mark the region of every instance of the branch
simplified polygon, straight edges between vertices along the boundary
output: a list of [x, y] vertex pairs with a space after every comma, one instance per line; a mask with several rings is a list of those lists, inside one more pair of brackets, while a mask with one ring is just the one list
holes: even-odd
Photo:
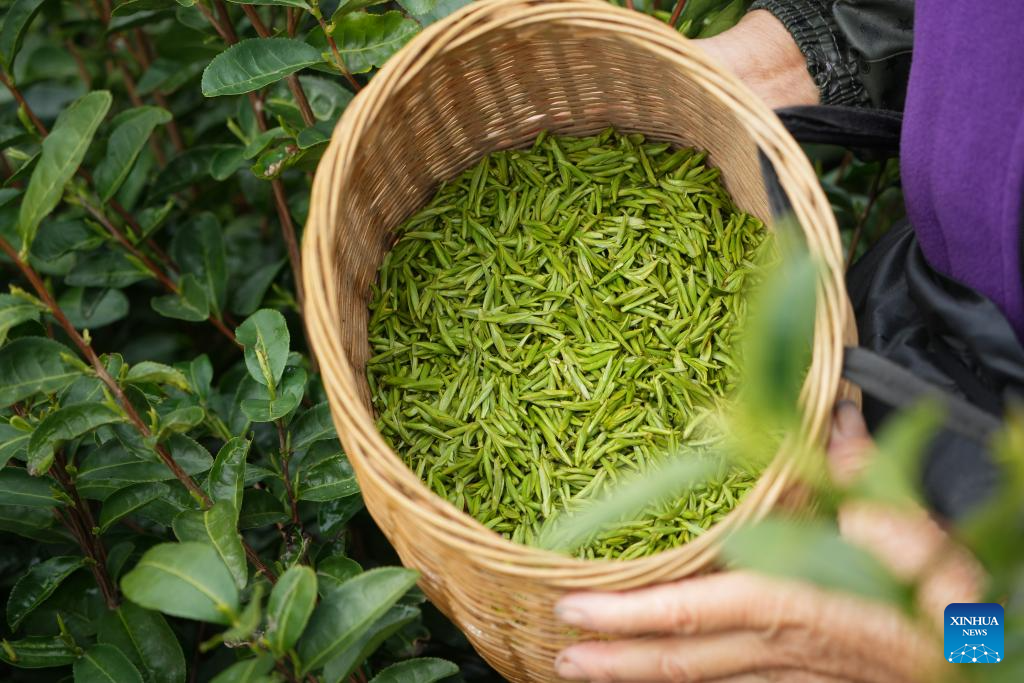
[[48, 131], [43, 123], [35, 114], [23, 96], [19, 89], [16, 88], [5, 70], [0, 69], [0, 80], [7, 88], [11, 93], [20, 107], [22, 108], [41, 136], [45, 137]]
[[[153, 435], [117, 382], [112, 378], [91, 346], [71, 323], [50, 292], [36, 271], [20, 257], [17, 251], [5, 238], [0, 237], [0, 248], [13, 262], [32, 286], [39, 298], [45, 303], [53, 317], [92, 367], [98, 377], [112, 394], [131, 423], [144, 439], [151, 439]], [[178, 464], [165, 446], [158, 443], [153, 446], [158, 457], [174, 476], [205, 509], [213, 504], [208, 495]], [[259, 558], [253, 549], [243, 540], [247, 557], [257, 570], [268, 578], [272, 583], [276, 581], [276, 576]]]
[[283, 421], [279, 419], [275, 421], [279, 439], [279, 445], [281, 456], [281, 464], [282, 476], [290, 506], [292, 522], [298, 529], [300, 533], [303, 533], [301, 520], [299, 516], [297, 502], [292, 484], [289, 470], [290, 452], [287, 435]]
[[114, 610], [118, 607], [120, 600], [116, 584], [109, 575], [107, 568], [107, 553], [102, 541], [94, 532], [96, 525], [89, 503], [81, 498], [67, 470], [67, 462], [62, 450], [58, 450], [55, 454], [54, 462], [50, 469], [50, 473], [59, 483], [72, 502], [72, 506], [66, 516], [61, 515], [61, 519], [78, 542], [82, 550], [90, 559], [89, 565], [108, 609]]
[[[282, 234], [286, 247], [296, 289], [296, 298], [301, 310], [304, 306], [304, 293], [302, 275], [301, 257], [294, 224], [288, 208], [284, 187], [280, 179], [270, 180], [276, 211], [280, 220]], [[219, 21], [200, 0], [195, 5], [222, 38], [230, 45], [237, 43], [238, 39], [230, 20], [227, 8], [222, 0], [214, 0], [220, 19]], [[249, 92], [249, 100], [259, 129], [264, 132], [268, 129], [259, 98], [254, 92]]]
[[[309, 103], [297, 75], [291, 74], [286, 79], [290, 90], [297, 103], [306, 127], [312, 127], [316, 122]], [[269, 38], [271, 34], [260, 18], [255, 8], [247, 4], [242, 4], [243, 10], [261, 38]]]
[[333, 36], [329, 31], [318, 5], [313, 5], [314, 11], [314, 15], [317, 19], [322, 29], [337, 65], [344, 76], [353, 87], [357, 94], [363, 87], [356, 81], [346, 65]]
[[676, 28], [677, 24], [682, 12], [685, 7], [687, 0], [677, 0], [674, 8], [668, 23], [671, 27]]

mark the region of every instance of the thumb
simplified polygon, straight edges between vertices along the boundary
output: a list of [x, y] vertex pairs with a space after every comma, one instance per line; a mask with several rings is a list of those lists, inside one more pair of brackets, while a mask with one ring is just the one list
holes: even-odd
[[831, 433], [828, 448], [828, 459], [830, 472], [834, 481], [841, 486], [849, 485], [860, 473], [866, 465], [873, 449], [873, 444], [863, 417], [857, 405], [851, 401], [840, 401], [834, 410]]

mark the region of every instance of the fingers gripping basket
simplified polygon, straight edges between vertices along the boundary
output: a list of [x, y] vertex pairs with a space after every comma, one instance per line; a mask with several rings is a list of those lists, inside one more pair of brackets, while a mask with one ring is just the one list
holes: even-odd
[[428, 200], [441, 181], [453, 177], [492, 150], [528, 145], [542, 129], [577, 135], [592, 134], [608, 126], [710, 151], [710, 161], [722, 169], [728, 190], [743, 209], [767, 220], [769, 208], [759, 166], [758, 147], [773, 164], [812, 251], [826, 266], [819, 293], [812, 365], [803, 393], [807, 439], [822, 439], [839, 383], [842, 348], [849, 320], [837, 234], [830, 208], [804, 155], [775, 116], [737, 81], [665, 25], [639, 14], [596, 1], [483, 0], [428, 28], [390, 60], [345, 111], [316, 175], [304, 245], [307, 326], [328, 392], [334, 421], [361, 485], [367, 507], [407, 565], [422, 571], [421, 586], [433, 602], [462, 628], [479, 652], [502, 674], [513, 681], [557, 681], [552, 664], [556, 652], [578, 636], [558, 624], [551, 610], [557, 598], [571, 589], [623, 589], [682, 577], [710, 569], [724, 534], [742, 520], [759, 517], [781, 501], [792, 483], [793, 459], [778, 458], [731, 516], [694, 542], [669, 552], [628, 562], [582, 561], [508, 542], [429, 491], [388, 446], [375, 427], [366, 379], [368, 299], [377, 268], [393, 241], [392, 229]]

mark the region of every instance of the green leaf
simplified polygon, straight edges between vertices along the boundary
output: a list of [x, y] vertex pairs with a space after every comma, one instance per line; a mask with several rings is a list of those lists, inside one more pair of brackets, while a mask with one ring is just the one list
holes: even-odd
[[192, 274], [203, 287], [212, 312], [219, 314], [224, 308], [227, 294], [227, 273], [225, 263], [225, 248], [222, 228], [214, 215], [209, 213], [203, 213], [184, 225], [175, 237], [173, 254], [182, 273]]
[[123, 0], [115, 5], [112, 12], [112, 16], [119, 17], [133, 14], [145, 11], [158, 10], [167, 10], [175, 7], [175, 0]]
[[39, 305], [24, 297], [7, 294], [0, 294], [0, 347], [5, 342], [9, 331], [13, 328], [25, 322], [32, 321], [39, 321], [41, 309]]
[[14, 65], [17, 54], [20, 50], [24, 34], [41, 7], [45, 0], [15, 0], [4, 16], [2, 28], [0, 28], [0, 61], [8, 73], [14, 73]]
[[316, 574], [308, 567], [297, 565], [290, 568], [281, 576], [271, 592], [267, 610], [268, 626], [266, 637], [271, 648], [278, 657], [283, 656], [296, 642], [304, 629], [315, 606], [317, 594], [317, 583]]
[[299, 658], [301, 662], [300, 675], [322, 666], [353, 644], [414, 584], [418, 576], [416, 572], [400, 568], [383, 568], [369, 571], [350, 579], [319, 604], [298, 644]]
[[119, 289], [90, 289], [75, 287], [64, 290], [58, 299], [58, 304], [76, 329], [97, 329], [123, 319], [129, 314], [129, 298]]
[[[743, 347], [744, 371], [742, 406], [756, 425], [764, 425], [769, 430], [787, 430], [799, 417], [797, 401], [809, 363], [815, 316], [817, 267], [805, 250], [801, 249], [787, 258], [785, 266], [772, 269], [750, 306], [751, 315]], [[784, 222], [780, 229], [796, 229]]]
[[829, 589], [850, 592], [867, 598], [889, 603], [904, 604], [909, 596], [908, 590], [898, 581], [869, 553], [844, 541], [835, 528], [820, 521], [794, 521], [777, 518], [769, 518], [762, 522], [740, 528], [727, 539], [724, 549], [724, 557], [733, 564], [766, 574], [807, 581]]
[[154, 199], [160, 198], [181, 190], [208, 177], [213, 159], [224, 149], [229, 149], [233, 145], [202, 145], [187, 149], [170, 161], [153, 182], [150, 197]]
[[126, 382], [136, 384], [145, 384], [149, 383], [167, 385], [185, 391], [190, 391], [190, 384], [183, 373], [167, 365], [152, 361], [141, 361], [130, 368], [126, 376]]
[[155, 546], [146, 552], [138, 563], [121, 581], [122, 590], [129, 599], [144, 607], [180, 617], [229, 625], [235, 619], [239, 604], [238, 592], [231, 574], [214, 548], [206, 543], [168, 543]]
[[145, 279], [151, 279], [152, 275], [140, 261], [122, 251], [104, 248], [88, 254], [79, 256], [74, 267], [65, 279], [66, 284], [73, 286], [122, 288]]
[[371, 680], [371, 683], [433, 683], [458, 673], [458, 666], [448, 661], [435, 658], [418, 658], [401, 662], [387, 667]]
[[437, 4], [437, 0], [398, 0], [398, 4], [412, 16], [424, 15], [434, 10]]
[[229, 667], [212, 679], [209, 683], [263, 683], [263, 676], [272, 670], [274, 663], [274, 657], [269, 654], [264, 654], [259, 657], [246, 659], [236, 663]]
[[306, 10], [310, 9], [309, 5], [303, 0], [243, 0], [227, 0], [230, 2], [238, 4], [260, 5], [279, 6], [299, 8]]
[[94, 174], [96, 190], [104, 202], [109, 201], [128, 176], [141, 151], [158, 125], [165, 124], [172, 120], [170, 111], [154, 106], [143, 106], [128, 110], [118, 115], [112, 122], [114, 128], [107, 143], [106, 155], [96, 168]]
[[[37, 507], [9, 504], [0, 504], [0, 529], [23, 537], [46, 543], [71, 543], [74, 539], [61, 527], [56, 527], [52, 509], [48, 507]], [[5, 495], [0, 490], [0, 496]]]
[[290, 343], [290, 335], [286, 321], [281, 313], [272, 309], [261, 309], [244, 321], [236, 330], [236, 336], [239, 343], [243, 345], [246, 366], [250, 374], [257, 382], [272, 388], [280, 382], [288, 358]]
[[10, 467], [0, 470], [0, 500], [5, 505], [44, 508], [50, 508], [64, 505], [57, 497], [48, 479], [31, 477], [25, 470]]
[[117, 610], [104, 612], [99, 622], [98, 637], [99, 642], [116, 646], [129, 658], [144, 675], [148, 683], [185, 683], [186, 665], [182, 649], [175, 635], [161, 614], [140, 607], [129, 601], [124, 601]]
[[78, 251], [94, 250], [104, 242], [104, 238], [82, 220], [48, 220], [41, 224], [32, 248], [32, 254], [35, 259], [47, 262], [54, 261], [67, 254]]
[[223, 501], [204, 511], [192, 510], [183, 512], [176, 517], [173, 524], [174, 531], [179, 540], [185, 542], [197, 542], [209, 544], [214, 548], [234, 578], [239, 589], [244, 588], [248, 580], [246, 559], [240, 536], [236, 529], [238, 514], [230, 503]]
[[330, 501], [317, 506], [318, 523], [321, 535], [330, 536], [343, 532], [345, 525], [365, 506], [361, 495], [356, 494], [349, 497]]
[[248, 316], [258, 309], [266, 294], [285, 262], [285, 258], [278, 261], [265, 265], [253, 271], [234, 291], [231, 297], [231, 310], [238, 315]]
[[221, 636], [225, 643], [243, 643], [249, 640], [260, 625], [262, 618], [262, 603], [264, 592], [264, 583], [258, 583], [254, 585], [250, 599], [237, 620], [230, 628], [222, 632]]
[[318, 588], [321, 595], [326, 596], [333, 591], [338, 589], [351, 578], [363, 572], [363, 568], [354, 560], [343, 555], [336, 555], [319, 561], [317, 566]]
[[179, 294], [170, 294], [152, 298], [150, 303], [153, 310], [164, 317], [194, 322], [206, 320], [210, 316], [211, 304], [207, 290], [193, 274], [184, 274], [179, 281]]
[[0, 649], [0, 661], [15, 667], [28, 669], [41, 668], [49, 668], [69, 665], [76, 660], [77, 654], [61, 636], [30, 636], [24, 639], [16, 641], [3, 640]]
[[0, 408], [4, 408], [40, 392], [51, 393], [62, 389], [70, 384], [81, 375], [81, 370], [66, 360], [74, 357], [71, 351], [61, 344], [52, 340], [36, 337], [24, 337], [10, 343], [0, 349], [0, 377], [4, 378], [0, 386]]
[[48, 136], [42, 141], [40, 158], [31, 176], [21, 207], [19, 218], [19, 232], [23, 241], [22, 252], [27, 255], [39, 224], [58, 204], [66, 184], [76, 172], [95, 133], [111, 105], [112, 98], [109, 92], [100, 90], [91, 92], [81, 97], [61, 112]]
[[19, 579], [11, 591], [7, 603], [7, 621], [13, 631], [17, 629], [22, 620], [46, 600], [69, 575], [84, 565], [84, 559], [78, 556], [58, 556], [31, 566]]
[[234, 145], [221, 150], [211, 159], [210, 166], [210, 174], [216, 181], [223, 181], [229, 178], [243, 165], [246, 148], [240, 145]]
[[331, 416], [329, 404], [324, 402], [302, 412], [296, 417], [289, 427], [292, 448], [297, 451], [301, 450], [321, 440], [336, 438], [337, 436]]
[[334, 26], [333, 34], [346, 65], [351, 73], [365, 73], [375, 67], [379, 67], [419, 31], [419, 25], [399, 12], [391, 11], [380, 14], [372, 14], [362, 11], [345, 14], [338, 18]]
[[16, 456], [23, 457], [22, 454], [25, 450], [31, 437], [32, 431], [25, 431], [6, 422], [0, 422], [0, 470], [4, 467], [12, 457]]
[[253, 422], [270, 422], [285, 417], [298, 407], [304, 394], [307, 377], [306, 371], [300, 367], [291, 366], [286, 369], [276, 396], [272, 398], [267, 388], [257, 384], [261, 398], [248, 398], [243, 400], [240, 406], [243, 413]]
[[99, 521], [100, 531], [105, 532], [112, 525], [121, 519], [132, 514], [152, 501], [165, 496], [170, 490], [165, 484], [157, 482], [134, 485], [118, 490], [105, 500], [102, 508]]
[[75, 683], [144, 683], [141, 675], [126, 655], [113, 645], [105, 644], [97, 644], [89, 649], [73, 664], [74, 679]]
[[354, 672], [357, 666], [364, 661], [387, 639], [420, 616], [420, 609], [400, 604], [392, 607], [359, 639], [339, 656], [329, 662], [324, 668], [323, 674], [326, 683], [342, 683]]
[[260, 89], [304, 68], [322, 62], [320, 53], [316, 48], [299, 40], [288, 38], [259, 38], [240, 41], [215, 57], [203, 72], [201, 87], [204, 95], [208, 97], [242, 94]]
[[[107, 494], [131, 484], [173, 480], [175, 475], [154, 456], [143, 458], [129, 451], [114, 439], [105, 443], [85, 457], [81, 463], [76, 481], [80, 493], [88, 497], [106, 498], [95, 494], [104, 490]], [[203, 447], [191, 439], [182, 435], [173, 435], [166, 443], [177, 464], [188, 474], [195, 475], [209, 470], [214, 461]]]
[[206, 414], [204, 408], [193, 405], [175, 409], [164, 415], [161, 414], [158, 435], [158, 441], [162, 441], [170, 434], [185, 433], [203, 422]]
[[30, 474], [38, 476], [47, 472], [52, 464], [55, 450], [65, 441], [77, 438], [100, 426], [122, 421], [124, 417], [107, 405], [100, 403], [82, 403], [61, 408], [51, 413], [36, 427], [28, 446], [28, 467]]
[[321, 502], [347, 497], [359, 491], [359, 487], [350, 464], [334, 443], [320, 442], [312, 449], [303, 462], [297, 484], [297, 497], [302, 500]]
[[239, 528], [244, 529], [256, 528], [287, 521], [289, 517], [285, 511], [281, 502], [273, 494], [266, 490], [256, 489], [246, 489], [244, 493], [243, 507], [239, 517]]
[[204, 489], [215, 502], [224, 501], [228, 503], [237, 511], [241, 510], [243, 499], [243, 491], [246, 460], [251, 442], [240, 437], [234, 437], [223, 445], [216, 457], [208, 478], [204, 485]]

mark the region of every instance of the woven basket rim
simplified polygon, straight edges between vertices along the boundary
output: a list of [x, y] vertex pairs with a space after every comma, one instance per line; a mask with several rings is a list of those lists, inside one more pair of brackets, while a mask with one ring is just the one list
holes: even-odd
[[[833, 339], [851, 338], [848, 307], [834, 303], [845, 300], [838, 232], [828, 204], [806, 157], [775, 115], [738, 80], [668, 26], [644, 15], [597, 0], [479, 0], [425, 29], [389, 61], [346, 109], [334, 132], [316, 177], [303, 246], [305, 289], [307, 293], [307, 325], [329, 392], [356, 397], [359, 389], [344, 346], [330, 331], [340, 319], [330, 236], [331, 193], [344, 184], [351, 169], [342, 166], [385, 105], [391, 93], [403, 89], [439, 52], [468, 43], [496, 28], [524, 29], [544, 23], [559, 22], [595, 31], [605, 31], [642, 44], [646, 50], [688, 60], [688, 68], [703, 76], [708, 92], [725, 103], [778, 171], [783, 187], [795, 185], [809, 176], [814, 180], [809, 190], [817, 204], [813, 219], [825, 225], [817, 255], [824, 264], [816, 311], [814, 366], [819, 372], [809, 374], [801, 396], [803, 405], [813, 395], [834, 397], [839, 380], [841, 348], [819, 351], [817, 341], [823, 334]], [[341, 412], [331, 408], [341, 434], [358, 442], [370, 457], [355, 456], [354, 463], [360, 480], [388, 490], [399, 506], [416, 513], [451, 546], [500, 563], [509, 575], [546, 578], [559, 583], [571, 584], [614, 573], [617, 579], [628, 581], [647, 575], [671, 558], [705, 558], [737, 524], [752, 517], [759, 518], [772, 508], [800, 463], [794, 458], [776, 457], [736, 508], [699, 538], [679, 547], [649, 556], [629, 560], [607, 559], [585, 560], [507, 540], [431, 491], [386, 442], [376, 428], [373, 416], [357, 399]], [[802, 432], [793, 436], [800, 444], [821, 443], [826, 421], [820, 418], [814, 419], [807, 411]]]

